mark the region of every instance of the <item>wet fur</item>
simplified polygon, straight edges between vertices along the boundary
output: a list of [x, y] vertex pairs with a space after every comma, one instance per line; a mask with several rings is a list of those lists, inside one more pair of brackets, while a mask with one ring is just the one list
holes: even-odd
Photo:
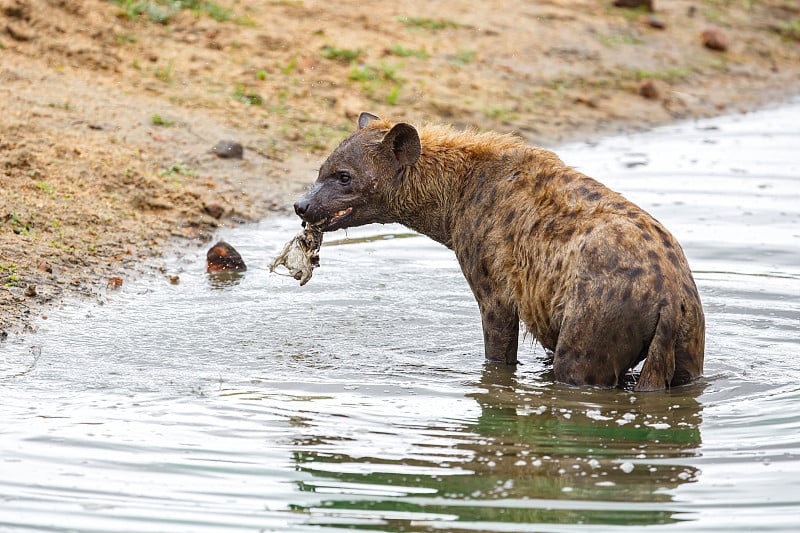
[[[411, 127], [362, 115], [359, 128], [328, 157], [313, 188], [295, 205], [299, 215], [313, 223], [351, 206], [354, 213], [337, 223], [339, 228], [374, 222], [399, 222], [453, 249], [481, 311], [486, 356], [490, 361], [517, 363], [519, 320], [552, 355], [555, 378], [565, 383], [610, 386], [619, 385], [628, 370], [645, 359], [636, 390], [658, 390], [688, 382], [702, 374], [704, 343], [704, 315], [697, 290], [681, 246], [658, 221], [617, 193], [564, 164], [553, 152], [528, 145], [515, 136], [455, 130], [439, 126]], [[341, 183], [342, 172], [352, 179], [346, 188]]]

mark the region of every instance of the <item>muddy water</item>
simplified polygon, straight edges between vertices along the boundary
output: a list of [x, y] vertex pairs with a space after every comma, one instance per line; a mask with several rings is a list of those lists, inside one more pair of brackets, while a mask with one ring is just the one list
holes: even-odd
[[515, 371], [483, 364], [478, 311], [451, 253], [427, 239], [390, 226], [350, 230], [349, 241], [322, 248], [322, 266], [307, 286], [267, 273], [268, 261], [298, 228], [297, 220], [273, 220], [223, 233], [251, 266], [238, 279], [208, 279], [200, 252], [168, 260], [167, 271], [181, 275], [177, 286], [158, 276], [128, 285], [98, 305], [64, 308], [40, 323], [40, 332], [0, 343], [0, 531], [162, 532], [279, 531], [617, 531], [623, 526], [692, 531], [795, 531], [800, 524], [800, 105], [750, 115], [671, 127], [647, 134], [561, 148], [563, 159], [621, 191], [664, 221], [685, 246], [704, 301], [708, 323], [706, 378], [689, 387], [651, 394], [566, 387], [552, 382], [541, 349], [529, 338], [520, 341], [523, 365]]

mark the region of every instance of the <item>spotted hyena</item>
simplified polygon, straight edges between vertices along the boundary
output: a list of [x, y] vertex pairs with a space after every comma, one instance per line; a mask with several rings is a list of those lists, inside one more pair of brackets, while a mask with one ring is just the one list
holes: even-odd
[[370, 223], [399, 223], [424, 234], [453, 250], [480, 308], [487, 360], [517, 364], [519, 320], [552, 355], [555, 378], [562, 382], [610, 387], [619, 385], [628, 370], [645, 360], [635, 390], [656, 390], [686, 383], [703, 373], [705, 317], [694, 281], [680, 244], [656, 219], [617, 193], [563, 163], [553, 152], [528, 145], [513, 135], [454, 130], [439, 126], [414, 127], [405, 123], [394, 124], [362, 112], [356, 131], [340, 144], [322, 165], [316, 183], [295, 205], [295, 212], [308, 223], [322, 225], [323, 232]]

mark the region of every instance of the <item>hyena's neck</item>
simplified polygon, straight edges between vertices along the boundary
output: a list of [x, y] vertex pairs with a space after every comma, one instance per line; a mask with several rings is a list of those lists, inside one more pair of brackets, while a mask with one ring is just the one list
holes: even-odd
[[460, 185], [466, 181], [468, 163], [462, 154], [450, 153], [446, 159], [437, 157], [437, 153], [426, 152], [426, 145], [422, 147], [423, 154], [413, 166], [405, 168], [397, 177], [392, 191], [393, 197], [390, 203], [396, 221], [451, 248], [450, 222], [452, 211], [461, 200], [459, 191], [464, 189]]
[[491, 132], [457, 131], [435, 126], [428, 126], [419, 130], [422, 149], [420, 158], [413, 166], [406, 168], [390, 187], [389, 206], [395, 220], [452, 248], [451, 225], [460, 214], [472, 209], [479, 188], [486, 187], [512, 169], [518, 169], [532, 154], [541, 150], [529, 146], [519, 137]]

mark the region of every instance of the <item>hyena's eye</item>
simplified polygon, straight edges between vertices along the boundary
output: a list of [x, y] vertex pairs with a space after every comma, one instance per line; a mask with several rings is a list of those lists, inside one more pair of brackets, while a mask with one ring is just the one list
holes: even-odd
[[343, 185], [347, 185], [351, 182], [352, 178], [351, 175], [346, 172], [341, 172], [337, 174], [337, 179], [339, 183]]

